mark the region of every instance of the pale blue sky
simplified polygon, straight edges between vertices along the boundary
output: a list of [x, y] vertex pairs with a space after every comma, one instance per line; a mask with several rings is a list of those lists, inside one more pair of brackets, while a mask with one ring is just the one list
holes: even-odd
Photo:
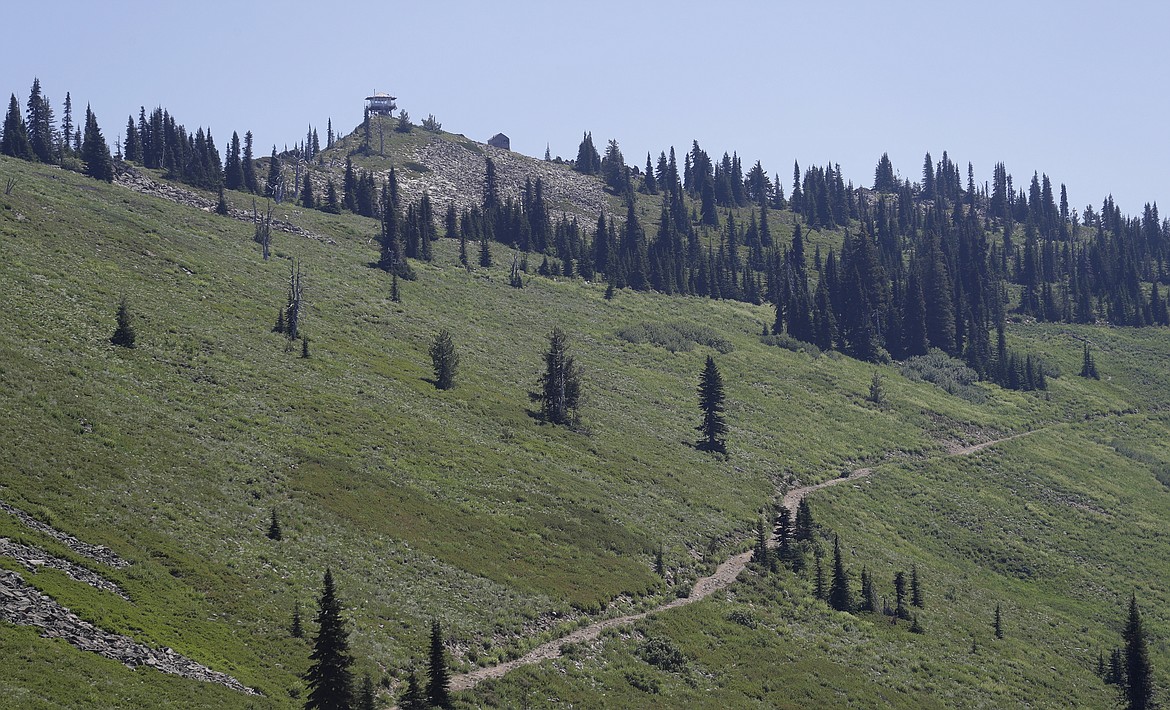
[[1170, 187], [1170, 141], [1167, 136], [1170, 3], [996, 2], [600, 2], [228, 2], [216, 0], [194, 3], [64, 0], [49, 4], [13, 3], [1, 11], [7, 29], [0, 51], [0, 91], [15, 92], [23, 104], [35, 75], [58, 109], [68, 90], [81, 111], [91, 102], [111, 142], [141, 105], [166, 107], [187, 127], [209, 126], [222, 150], [233, 130], [255, 132], [258, 155], [300, 139], [311, 122], [324, 140], [326, 120], [347, 131], [361, 121], [363, 97], [376, 89], [392, 92], [416, 122], [433, 112], [446, 129], [483, 141], [499, 130], [511, 136], [513, 149], [539, 158], [548, 143], [554, 155], [573, 157], [583, 131], [590, 130], [599, 148], [615, 137], [631, 165], [674, 145], [681, 156], [696, 138], [713, 157], [738, 150], [746, 170], [756, 159], [790, 185], [793, 164], [840, 163], [847, 179], [868, 185], [883, 150], [903, 176], [919, 179], [924, 152], [974, 164], [977, 181], [990, 180], [994, 163], [1003, 160], [1021, 188], [1036, 170], [1068, 185], [1071, 204], [1079, 209], [1112, 193], [1125, 213], [1138, 214], [1145, 202], [1160, 201], [1166, 216]]

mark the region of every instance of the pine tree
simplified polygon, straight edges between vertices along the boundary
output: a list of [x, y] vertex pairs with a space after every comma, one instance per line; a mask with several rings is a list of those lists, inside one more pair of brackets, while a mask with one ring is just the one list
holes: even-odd
[[723, 417], [725, 396], [721, 376], [712, 357], [709, 355], [700, 378], [698, 390], [700, 408], [702, 412], [702, 421], [698, 428], [703, 438], [697, 443], [700, 450], [722, 453], [726, 453], [726, 443], [723, 437], [728, 429]]
[[791, 511], [785, 506], [781, 506], [778, 515], [776, 532], [778, 540], [777, 551], [777, 555], [780, 561], [785, 564], [789, 563], [792, 557], [792, 538]]
[[238, 133], [233, 132], [227, 153], [224, 170], [224, 187], [231, 190], [239, 190], [244, 189], [245, 181], [243, 166], [241, 159], [241, 146]]
[[317, 617], [318, 632], [314, 642], [314, 649], [310, 657], [312, 663], [303, 677], [310, 689], [305, 707], [309, 709], [332, 710], [350, 710], [354, 701], [352, 670], [353, 659], [349, 652], [347, 632], [340, 602], [337, 598], [331, 569], [326, 569]]
[[883, 407], [886, 403], [886, 399], [882, 382], [882, 378], [879, 372], [875, 370], [872, 377], [867, 400], [876, 405]]
[[830, 606], [839, 611], [852, 612], [854, 608], [854, 602], [853, 595], [848, 574], [844, 566], [838, 538], [835, 534], [834, 538], [833, 563], [833, 569], [828, 600]]
[[436, 618], [432, 623], [429, 657], [428, 678], [426, 693], [427, 700], [431, 706], [439, 708], [450, 708], [449, 687], [449, 674], [446, 662], [440, 623]]
[[255, 165], [253, 151], [253, 136], [251, 131], [247, 131], [245, 135], [243, 152], [241, 160], [241, 167], [243, 178], [242, 188], [255, 195], [260, 191], [255, 171]]
[[279, 204], [283, 199], [283, 185], [281, 161], [277, 154], [276, 147], [277, 146], [273, 145], [269, 165], [269, 170], [265, 188], [265, 194], [271, 197]]
[[426, 696], [422, 689], [418, 678], [418, 674], [416, 668], [411, 668], [407, 684], [407, 690], [402, 699], [400, 705], [403, 710], [427, 710], [428, 705]]
[[81, 148], [81, 158], [85, 165], [85, 174], [95, 179], [112, 182], [114, 175], [112, 158], [107, 144], [100, 130], [95, 116], [87, 105], [83, 144]]
[[1152, 673], [1147, 643], [1139, 609], [1136, 600], [1136, 594], [1132, 594], [1129, 609], [1129, 614], [1124, 632], [1125, 694], [1128, 710], [1145, 710], [1155, 707]]
[[270, 523], [267, 532], [267, 537], [272, 540], [278, 541], [282, 540], [283, 535], [281, 526], [278, 519], [275, 506], [271, 511]]
[[924, 608], [924, 604], [925, 600], [918, 573], [916, 564], [912, 566], [911, 577], [911, 605], [918, 608]]
[[56, 162], [55, 158], [52, 111], [48, 99], [42, 95], [39, 79], [34, 78], [27, 105], [27, 128], [29, 143], [35, 157], [39, 162], [50, 163]]
[[459, 360], [450, 332], [443, 328], [436, 335], [429, 348], [429, 353], [432, 359], [436, 388], [443, 390], [454, 388], [454, 380]]
[[1093, 358], [1090, 352], [1089, 346], [1085, 342], [1083, 350], [1083, 363], [1079, 375], [1084, 378], [1099, 379], [1099, 375]]
[[827, 600], [828, 596], [828, 589], [824, 572], [822, 559], [823, 555], [818, 551], [814, 554], [815, 558], [814, 591], [815, 597], [820, 600]]
[[300, 197], [302, 206], [308, 209], [316, 209], [316, 202], [312, 188], [312, 182], [309, 175], [307, 173], [304, 177], [303, 185]]
[[906, 581], [904, 572], [899, 571], [895, 575], [894, 580], [896, 604], [895, 610], [895, 614], [899, 619], [910, 620], [910, 614], [906, 604]]
[[290, 628], [290, 635], [294, 638], [303, 638], [304, 634], [303, 626], [300, 609], [299, 601], [294, 601], [294, 606], [291, 625]]
[[756, 565], [760, 566], [762, 571], [766, 571], [770, 566], [770, 560], [771, 556], [767, 545], [768, 537], [766, 520], [761, 520], [757, 529], [757, 538], [752, 560]]
[[481, 267], [486, 268], [492, 266], [492, 257], [488, 235], [486, 229], [480, 239], [479, 257], [478, 262]]
[[569, 353], [568, 337], [560, 327], [555, 326], [549, 337], [549, 347], [545, 354], [545, 370], [540, 379], [540, 391], [531, 396], [541, 404], [541, 413], [545, 420], [554, 424], [571, 424], [577, 421], [581, 392], [581, 370]]
[[861, 577], [861, 598], [859, 610], [865, 612], [874, 612], [878, 611], [878, 606], [877, 593], [871, 576], [867, 568], [863, 566]]
[[111, 344], [115, 346], [129, 348], [135, 348], [136, 335], [129, 312], [126, 298], [123, 296], [119, 304], [116, 317], [117, 324], [114, 332], [110, 340]]
[[375, 692], [373, 682], [369, 673], [364, 673], [360, 690], [358, 694], [357, 701], [356, 710], [376, 710], [377, 705]]
[[1004, 639], [1004, 632], [1002, 612], [1001, 605], [997, 603], [995, 611], [994, 622], [993, 626], [996, 639]]
[[794, 535], [794, 539], [799, 542], [812, 539], [814, 524], [810, 507], [806, 499], [802, 498], [798, 504], [795, 518]]

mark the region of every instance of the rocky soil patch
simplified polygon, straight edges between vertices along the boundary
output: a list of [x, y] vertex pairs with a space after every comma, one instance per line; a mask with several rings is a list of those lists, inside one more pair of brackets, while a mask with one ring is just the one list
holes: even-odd
[[13, 624], [38, 627], [41, 637], [62, 639], [82, 650], [89, 651], [120, 662], [131, 668], [146, 666], [157, 670], [191, 679], [219, 684], [248, 695], [260, 695], [256, 690], [247, 687], [231, 676], [210, 669], [168, 648], [152, 649], [124, 636], [104, 631], [83, 620], [55, 601], [28, 585], [18, 573], [0, 569], [0, 619]]
[[130, 602], [128, 595], [116, 584], [96, 573], [84, 567], [54, 556], [39, 548], [18, 543], [6, 538], [0, 538], [0, 556], [12, 558], [31, 571], [35, 572], [41, 568], [46, 567], [61, 570], [71, 578], [89, 585], [103, 591], [115, 594]]
[[55, 540], [79, 555], [114, 568], [125, 568], [131, 563], [121, 558], [109, 548], [84, 542], [37, 519], [31, 515], [0, 500], [0, 509], [19, 519], [26, 526]]
[[[175, 185], [158, 182], [130, 165], [123, 165], [114, 182], [134, 191], [207, 212], [214, 212], [216, 203], [192, 191], [181, 188]], [[336, 244], [335, 240], [312, 233], [295, 224], [273, 218], [271, 228], [278, 231], [324, 242], [331, 245]], [[229, 208], [228, 216], [234, 219], [254, 224], [254, 216], [251, 211]]]

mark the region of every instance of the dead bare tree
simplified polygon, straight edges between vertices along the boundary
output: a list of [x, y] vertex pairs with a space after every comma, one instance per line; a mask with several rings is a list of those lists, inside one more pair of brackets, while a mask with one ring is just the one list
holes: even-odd
[[16, 183], [16, 179], [13, 177], [6, 178], [6, 182], [4, 194], [7, 195], [11, 195], [12, 192]]
[[266, 216], [262, 217], [257, 213], [256, 202], [253, 196], [253, 221], [255, 229], [254, 236], [254, 241], [258, 243], [262, 246], [262, 252], [264, 260], [267, 261], [270, 255], [270, 245], [272, 212], [272, 206], [270, 202], [266, 204], [267, 208]]
[[290, 276], [288, 298], [286, 310], [286, 328], [285, 332], [290, 344], [297, 339], [299, 330], [303, 322], [303, 276], [301, 264], [294, 259], [290, 264]]

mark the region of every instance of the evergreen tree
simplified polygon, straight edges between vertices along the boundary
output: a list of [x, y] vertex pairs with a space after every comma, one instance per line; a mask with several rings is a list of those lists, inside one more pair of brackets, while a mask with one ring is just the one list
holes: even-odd
[[123, 159], [127, 162], [132, 162], [141, 163], [142, 159], [141, 152], [141, 143], [139, 138], [136, 124], [132, 114], [128, 118], [125, 138], [123, 142]]
[[828, 588], [823, 567], [822, 555], [818, 549], [814, 554], [815, 558], [814, 587], [814, 594], [817, 599], [824, 601], [828, 599]]
[[243, 152], [241, 160], [241, 168], [243, 176], [243, 189], [253, 194], [259, 194], [259, 189], [258, 183], [255, 171], [255, 167], [253, 151], [253, 136], [251, 131], [247, 131], [245, 135]]
[[994, 634], [997, 639], [1004, 639], [1004, 630], [1001, 605], [997, 603], [995, 611], [994, 622]]
[[241, 161], [241, 146], [238, 133], [233, 132], [227, 153], [224, 170], [224, 187], [231, 190], [239, 190], [244, 189], [245, 181], [243, 165]]
[[532, 395], [541, 405], [541, 413], [546, 421], [556, 424], [571, 424], [577, 420], [581, 393], [581, 370], [569, 353], [568, 337], [558, 325], [549, 335], [549, 347], [545, 354], [545, 370], [540, 379], [541, 391]]
[[895, 614], [899, 619], [910, 620], [910, 614], [906, 604], [906, 581], [904, 572], [899, 571], [895, 575], [894, 580], [896, 604], [895, 610]]
[[282, 540], [283, 535], [281, 526], [278, 519], [275, 506], [271, 511], [270, 523], [267, 532], [267, 537], [272, 540], [278, 541]]
[[377, 705], [374, 685], [369, 673], [364, 673], [360, 690], [358, 694], [357, 701], [356, 710], [376, 710]]
[[[72, 115], [72, 106], [71, 95], [67, 91], [63, 107], [62, 126], [61, 147], [60, 151], [62, 154], [69, 153], [71, 150], [73, 131], [74, 127]], [[141, 135], [138, 140], [141, 141]]]
[[459, 360], [450, 332], [443, 328], [436, 335], [430, 346], [429, 351], [432, 360], [435, 377], [435, 385], [438, 389], [445, 390], [454, 388], [454, 380]]
[[834, 556], [832, 577], [828, 599], [830, 606], [839, 611], [851, 612], [854, 608], [854, 601], [848, 574], [844, 566], [838, 538], [835, 534], [833, 556]]
[[132, 324], [126, 298], [123, 296], [119, 304], [116, 319], [117, 323], [116, 328], [110, 340], [111, 344], [119, 347], [132, 348], [136, 347], [135, 344], [136, 334]]
[[916, 564], [912, 566], [911, 577], [911, 605], [918, 608], [924, 608], [925, 599], [923, 590], [921, 586]]
[[778, 539], [777, 552], [777, 556], [782, 563], [788, 564], [792, 558], [792, 538], [791, 511], [785, 506], [781, 506], [778, 514], [776, 534]]
[[428, 707], [427, 698], [419, 682], [417, 670], [412, 668], [408, 677], [407, 690], [401, 700], [400, 707], [404, 710], [427, 710]]
[[489, 237], [486, 229], [480, 239], [479, 257], [478, 262], [480, 267], [486, 268], [492, 266], [492, 256], [490, 248]]
[[283, 191], [282, 168], [281, 161], [277, 154], [275, 144], [273, 146], [270, 158], [268, 175], [265, 187], [265, 194], [271, 197], [279, 204], [283, 198]]
[[114, 175], [112, 158], [107, 144], [100, 130], [95, 116], [87, 105], [83, 144], [81, 148], [81, 158], [85, 165], [85, 174], [95, 179], [112, 182]]
[[1085, 342], [1083, 350], [1083, 363], [1079, 375], [1084, 378], [1099, 379], [1099, 375], [1094, 360], [1091, 355], [1089, 347]]
[[495, 209], [499, 208], [501, 204], [500, 200], [498, 180], [494, 161], [489, 157], [485, 159], [485, 178], [482, 207], [485, 213]]
[[766, 520], [761, 520], [757, 530], [757, 538], [755, 547], [753, 553], [753, 562], [760, 566], [762, 570], [767, 570], [770, 566], [770, 556], [767, 544], [768, 537]]
[[794, 537], [797, 542], [811, 540], [814, 526], [811, 509], [806, 499], [802, 498], [798, 504], [795, 518]]
[[390, 296], [392, 303], [401, 303], [401, 298], [397, 273], [393, 273], [392, 276], [391, 292]]
[[290, 628], [290, 635], [294, 638], [303, 638], [304, 634], [303, 626], [300, 609], [299, 601], [294, 601], [294, 606], [291, 625]]
[[579, 147], [577, 158], [574, 164], [574, 170], [589, 175], [594, 175], [600, 172], [601, 168], [601, 158], [593, 143], [591, 133], [586, 132]]
[[39, 162], [50, 163], [55, 163], [55, 143], [53, 131], [53, 120], [51, 107], [47, 98], [42, 95], [39, 79], [34, 78], [27, 105], [27, 128], [29, 143], [35, 157]]
[[349, 652], [348, 640], [340, 602], [337, 598], [331, 569], [326, 569], [316, 622], [318, 630], [314, 643], [314, 649], [310, 657], [312, 663], [303, 677], [310, 689], [305, 707], [309, 709], [332, 710], [350, 710], [354, 701], [352, 670], [353, 660]]
[[316, 209], [316, 202], [312, 188], [312, 182], [307, 172], [306, 172], [300, 197], [302, 206], [308, 209]]
[[726, 443], [724, 439], [727, 429], [723, 414], [725, 410], [724, 403], [725, 398], [721, 376], [712, 357], [708, 355], [698, 388], [700, 408], [702, 412], [702, 421], [698, 428], [703, 438], [697, 443], [700, 450], [722, 453], [726, 453]]
[[874, 612], [878, 611], [878, 602], [876, 589], [871, 576], [867, 568], [863, 566], [861, 577], [861, 598], [859, 610], [865, 612]]
[[1128, 619], [1124, 631], [1125, 694], [1128, 710], [1145, 710], [1155, 707], [1153, 681], [1147, 642], [1142, 624], [1141, 616], [1136, 601], [1136, 594], [1132, 594], [1130, 603]]
[[318, 208], [322, 211], [331, 214], [341, 214], [341, 206], [336, 187], [332, 179], [326, 183], [324, 200]]
[[440, 623], [436, 618], [432, 623], [429, 657], [428, 678], [426, 697], [430, 705], [437, 708], [450, 708], [449, 687], [449, 674], [446, 661]]

